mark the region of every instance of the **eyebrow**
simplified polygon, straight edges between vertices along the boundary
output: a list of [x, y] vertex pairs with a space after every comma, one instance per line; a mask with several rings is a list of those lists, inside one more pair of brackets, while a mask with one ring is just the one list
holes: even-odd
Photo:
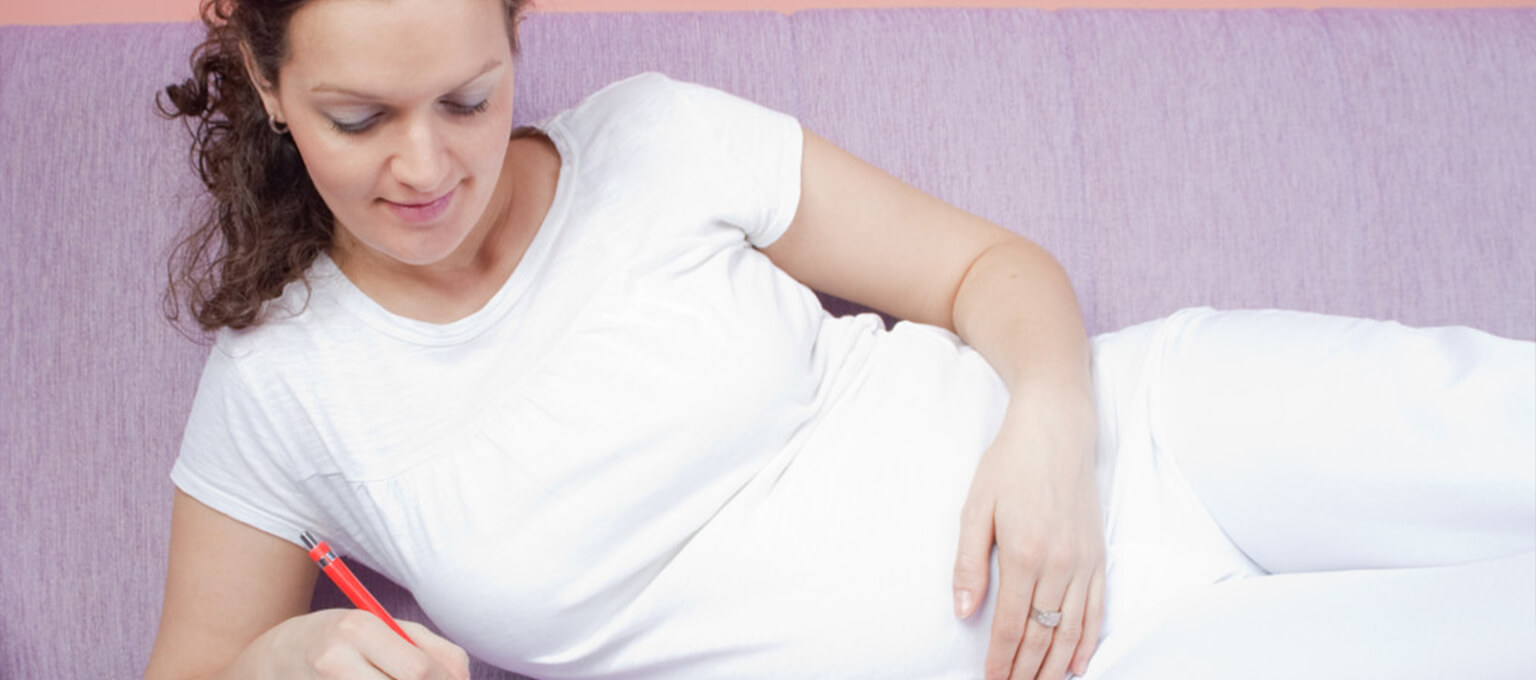
[[[373, 101], [380, 101], [381, 97], [328, 83], [322, 83], [310, 89], [312, 93], [326, 92], [339, 94], [358, 99]], [[489, 61], [474, 75], [448, 91], [456, 91], [468, 85], [501, 65], [502, 60], [493, 58]]]

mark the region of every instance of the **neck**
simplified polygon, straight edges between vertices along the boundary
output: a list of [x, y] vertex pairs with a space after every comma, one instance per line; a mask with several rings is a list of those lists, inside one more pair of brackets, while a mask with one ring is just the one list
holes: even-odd
[[528, 163], [513, 159], [516, 142], [510, 145], [493, 193], [482, 215], [454, 253], [442, 261], [423, 266], [405, 264], [368, 248], [341, 228], [330, 252], [335, 263], [359, 289], [391, 312], [409, 318], [436, 323], [445, 323], [460, 319], [483, 307], [511, 274], [539, 226], [543, 212], [524, 209], [525, 198], [537, 184]]

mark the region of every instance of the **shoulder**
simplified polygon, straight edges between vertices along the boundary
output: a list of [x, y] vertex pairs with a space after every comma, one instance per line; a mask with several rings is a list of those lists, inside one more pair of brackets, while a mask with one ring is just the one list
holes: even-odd
[[223, 328], [216, 335], [212, 353], [223, 355], [233, 364], [254, 375], [269, 375], [274, 362], [291, 361], [294, 357], [312, 354], [321, 345], [324, 337], [336, 335], [350, 318], [344, 311], [337, 278], [342, 275], [326, 257], [315, 262], [302, 278], [289, 282], [278, 297], [267, 302], [257, 324], [241, 329]]
[[792, 122], [792, 117], [715, 87], [674, 79], [659, 72], [645, 72], [614, 82], [589, 95], [575, 106], [553, 117], [545, 126], [561, 126], [578, 138], [600, 137], [607, 141], [616, 136], [639, 134], [665, 138], [669, 136], [690, 139], [708, 139], [711, 133], [743, 127], [753, 128], [769, 118]]
[[317, 368], [334, 366], [359, 353], [346, 350], [348, 340], [336, 332], [338, 313], [315, 314], [316, 302], [322, 299], [298, 280], [289, 284], [283, 296], [269, 303], [259, 324], [240, 329], [225, 328], [218, 331], [202, 370], [183, 440], [183, 456], [221, 465], [228, 459], [216, 449], [238, 444], [247, 448], [237, 454], [248, 465], [277, 465], [305, 476], [314, 473], [317, 460], [289, 456], [288, 451], [317, 451], [317, 435], [312, 429], [306, 401], [320, 390], [327, 374]]
[[688, 85], [659, 72], [644, 72], [613, 82], [587, 96], [574, 110], [579, 113], [611, 111], [629, 111], [657, 106], [667, 107], [675, 104], [676, 98]]
[[611, 132], [616, 128], [636, 128], [654, 126], [669, 119], [676, 111], [682, 84], [661, 73], [647, 72], [614, 82], [590, 94], [573, 107], [554, 116], [545, 126], [560, 126], [577, 133], [590, 132]]

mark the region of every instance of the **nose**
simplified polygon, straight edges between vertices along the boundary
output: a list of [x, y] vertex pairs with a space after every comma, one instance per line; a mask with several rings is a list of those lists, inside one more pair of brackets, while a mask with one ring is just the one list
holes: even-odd
[[449, 168], [446, 146], [431, 121], [417, 119], [405, 126], [395, 153], [390, 159], [389, 170], [398, 182], [418, 192], [427, 193], [439, 188]]

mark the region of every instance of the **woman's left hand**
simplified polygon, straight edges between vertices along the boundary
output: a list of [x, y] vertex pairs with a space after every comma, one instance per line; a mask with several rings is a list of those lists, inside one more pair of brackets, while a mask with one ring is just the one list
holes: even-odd
[[992, 548], [997, 545], [999, 581], [985, 671], [986, 680], [1058, 680], [1070, 672], [1082, 675], [1097, 644], [1103, 609], [1105, 550], [1094, 465], [1095, 423], [1091, 413], [1063, 413], [1061, 402], [1014, 399], [998, 435], [980, 461], [963, 513], [954, 580], [956, 614], [963, 619], [973, 614], [987, 594]]

